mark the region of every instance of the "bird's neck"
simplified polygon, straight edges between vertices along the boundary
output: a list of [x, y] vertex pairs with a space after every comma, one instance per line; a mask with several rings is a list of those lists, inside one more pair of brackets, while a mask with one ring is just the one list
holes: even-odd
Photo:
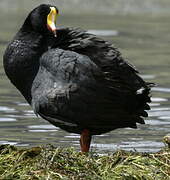
[[12, 42], [11, 42], [7, 48], [7, 50], [4, 57], [4, 67], [7, 75], [11, 81], [20, 91], [29, 103], [31, 102], [31, 87], [39, 68], [39, 59], [42, 54], [45, 50], [45, 47], [43, 47], [43, 37], [33, 32], [23, 32], [19, 31]]

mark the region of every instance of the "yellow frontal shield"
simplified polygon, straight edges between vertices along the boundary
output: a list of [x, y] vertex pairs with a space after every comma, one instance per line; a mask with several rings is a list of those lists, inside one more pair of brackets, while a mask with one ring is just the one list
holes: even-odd
[[56, 37], [56, 31], [57, 27], [56, 29], [56, 23], [57, 15], [58, 15], [57, 11], [55, 7], [50, 7], [51, 11], [50, 9], [50, 12], [47, 17], [47, 25], [49, 30], [53, 32]]

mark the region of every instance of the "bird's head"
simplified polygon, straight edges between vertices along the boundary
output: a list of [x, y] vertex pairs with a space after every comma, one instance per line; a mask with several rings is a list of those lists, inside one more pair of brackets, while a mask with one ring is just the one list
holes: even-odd
[[52, 32], [55, 35], [53, 36], [57, 36], [56, 33], [57, 28], [56, 27], [56, 20], [59, 12], [56, 6], [51, 5], [47, 4], [42, 4], [40, 5], [31, 11], [26, 20], [24, 24], [24, 25], [28, 27], [25, 28], [31, 28], [35, 31], [43, 34], [44, 33]]

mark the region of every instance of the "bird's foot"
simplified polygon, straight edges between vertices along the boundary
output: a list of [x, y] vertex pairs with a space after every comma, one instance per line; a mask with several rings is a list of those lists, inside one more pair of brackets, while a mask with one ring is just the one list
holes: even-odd
[[91, 135], [89, 130], [88, 129], [84, 129], [81, 134], [80, 139], [81, 152], [89, 152], [91, 140]]

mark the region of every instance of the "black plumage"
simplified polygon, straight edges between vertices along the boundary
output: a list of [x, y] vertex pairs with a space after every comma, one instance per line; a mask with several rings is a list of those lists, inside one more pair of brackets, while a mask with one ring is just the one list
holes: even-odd
[[150, 84], [145, 82], [138, 74], [137, 70], [123, 58], [119, 50], [109, 43], [104, 40], [82, 30], [74, 28], [56, 28], [57, 37], [53, 35], [51, 30], [47, 27], [47, 17], [50, 12], [50, 7], [56, 7], [43, 4], [34, 9], [27, 17], [23, 25], [14, 38], [8, 46], [4, 54], [4, 67], [7, 75], [11, 81], [22, 94], [28, 102], [33, 107], [34, 112], [51, 123], [69, 132], [77, 133], [81, 134], [84, 129], [89, 129], [90, 135], [101, 134], [119, 128], [129, 127], [136, 128], [136, 123], [144, 124], [143, 118], [148, 116], [146, 110], [151, 109], [147, 103], [151, 101], [149, 96], [150, 88]]

